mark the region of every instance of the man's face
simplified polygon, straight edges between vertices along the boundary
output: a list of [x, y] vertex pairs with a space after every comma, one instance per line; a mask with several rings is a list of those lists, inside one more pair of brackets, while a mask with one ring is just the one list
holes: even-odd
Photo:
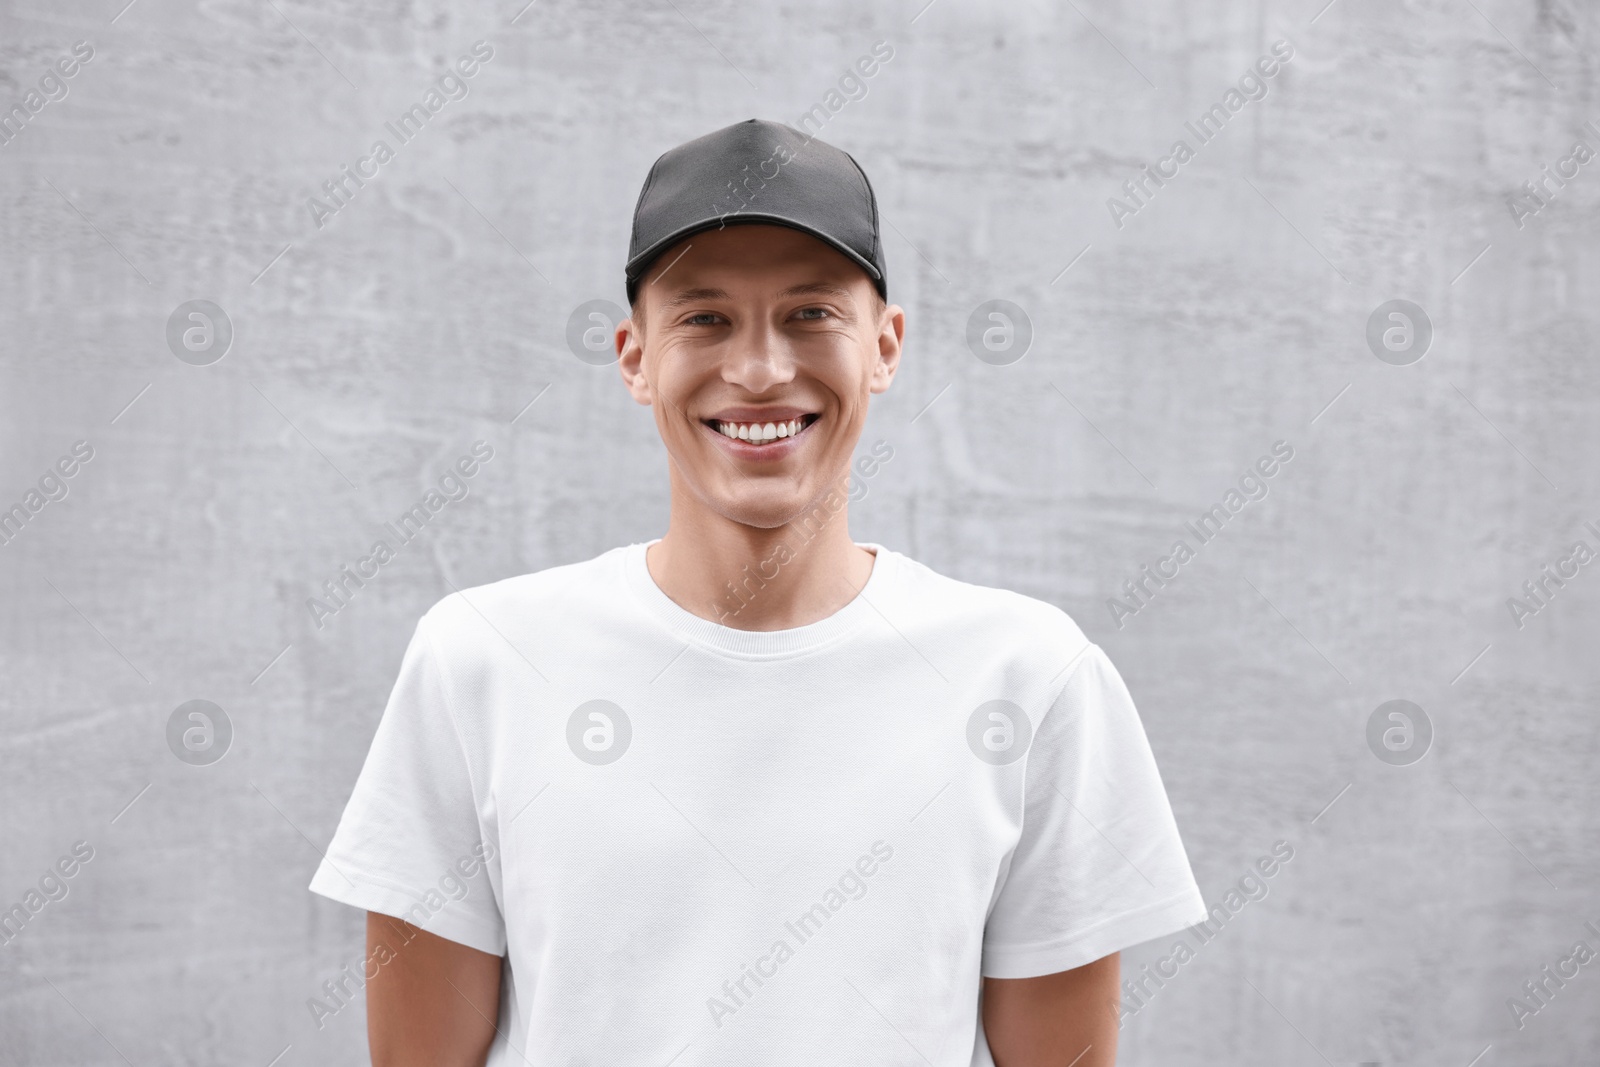
[[618, 325], [619, 367], [634, 399], [651, 407], [671, 462], [674, 492], [687, 491], [716, 514], [751, 527], [774, 529], [803, 514], [832, 488], [840, 492], [867, 414], [869, 395], [886, 391], [898, 364], [904, 327], [903, 309], [892, 305], [879, 314], [873, 283], [858, 265], [822, 241], [784, 226], [740, 224], [693, 235], [659, 257], [639, 286], [643, 337], [631, 318]]

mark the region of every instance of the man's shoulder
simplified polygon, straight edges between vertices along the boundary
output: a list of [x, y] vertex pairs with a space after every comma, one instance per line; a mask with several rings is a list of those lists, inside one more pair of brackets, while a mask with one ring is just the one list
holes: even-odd
[[486, 625], [498, 629], [514, 627], [521, 629], [533, 624], [554, 624], [577, 613], [594, 610], [624, 590], [621, 581], [623, 554], [629, 546], [619, 546], [588, 559], [557, 565], [458, 590], [439, 599], [424, 615], [425, 624], [435, 641], [452, 634], [476, 632]]
[[907, 616], [920, 625], [966, 632], [974, 639], [1005, 642], [1018, 651], [1034, 651], [1050, 661], [1076, 657], [1093, 643], [1068, 613], [1054, 604], [1011, 589], [952, 577], [901, 553], [907, 573], [904, 604]]

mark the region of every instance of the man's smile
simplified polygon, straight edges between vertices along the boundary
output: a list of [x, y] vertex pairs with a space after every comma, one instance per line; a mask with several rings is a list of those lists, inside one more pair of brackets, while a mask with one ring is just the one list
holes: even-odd
[[775, 459], [792, 451], [798, 446], [792, 443], [820, 419], [821, 414], [794, 408], [729, 408], [701, 421], [716, 437], [724, 447], [738, 456]]

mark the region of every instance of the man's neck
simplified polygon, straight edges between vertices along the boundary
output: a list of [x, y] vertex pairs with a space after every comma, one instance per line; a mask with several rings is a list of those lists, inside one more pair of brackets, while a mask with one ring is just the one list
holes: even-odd
[[825, 512], [827, 518], [819, 524], [817, 512], [808, 512], [788, 525], [771, 529], [750, 527], [704, 511], [689, 517], [675, 507], [668, 531], [647, 553], [646, 562], [651, 577], [666, 595], [691, 613], [731, 628], [754, 631], [789, 629], [823, 620], [848, 604], [865, 584], [875, 563], [874, 554], [854, 544], [848, 533], [846, 500], [836, 512]]

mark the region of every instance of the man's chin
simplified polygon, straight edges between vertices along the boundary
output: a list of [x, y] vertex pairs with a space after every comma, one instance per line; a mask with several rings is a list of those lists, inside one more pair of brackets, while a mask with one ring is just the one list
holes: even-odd
[[809, 495], [750, 493], [721, 499], [717, 503], [716, 511], [730, 521], [759, 530], [778, 530], [789, 526], [802, 530], [807, 538], [814, 535], [831, 520], [843, 514], [846, 496], [842, 493], [824, 495], [813, 502]]

